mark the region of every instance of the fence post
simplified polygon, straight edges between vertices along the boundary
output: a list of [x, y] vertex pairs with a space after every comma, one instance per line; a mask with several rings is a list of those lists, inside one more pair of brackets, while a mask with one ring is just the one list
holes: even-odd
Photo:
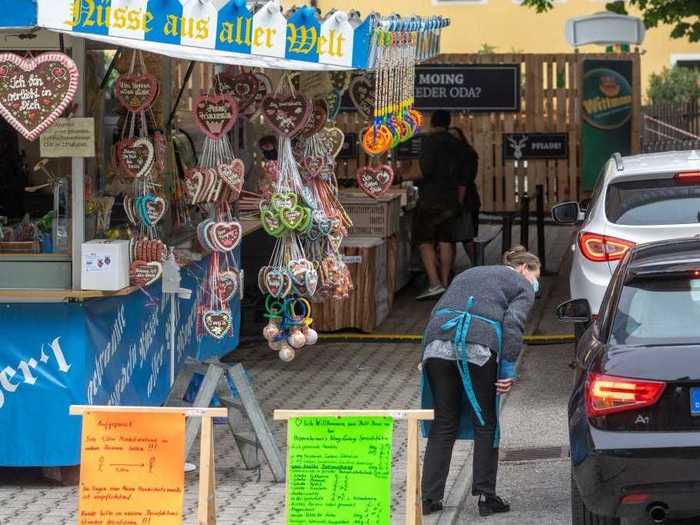
[[530, 198], [526, 193], [521, 196], [521, 245], [528, 249], [529, 249], [529, 218]]
[[502, 254], [511, 249], [512, 245], [512, 235], [513, 217], [510, 212], [506, 212], [503, 216], [502, 241]]
[[546, 240], [545, 235], [545, 206], [544, 185], [536, 185], [536, 208], [538, 256], [540, 259], [542, 267], [542, 273], [546, 272], [546, 248], [545, 244]]

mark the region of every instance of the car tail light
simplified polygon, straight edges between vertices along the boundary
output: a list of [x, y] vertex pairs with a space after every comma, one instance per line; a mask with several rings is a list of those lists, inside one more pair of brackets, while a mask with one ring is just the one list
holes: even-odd
[[623, 497], [621, 503], [623, 504], [636, 505], [644, 503], [648, 501], [650, 497], [649, 494], [643, 493], [633, 493], [635, 494], [630, 494]]
[[687, 184], [691, 184], [700, 183], [700, 171], [696, 171], [692, 172], [686, 172], [678, 173], [673, 177], [679, 183]]
[[582, 232], [579, 237], [579, 246], [584, 257], [594, 262], [604, 262], [617, 261], [623, 258], [627, 251], [635, 245], [635, 243], [628, 241], [612, 237], [589, 232]]
[[591, 373], [588, 378], [586, 392], [586, 404], [589, 417], [595, 417], [624, 411], [635, 410], [654, 405], [658, 402], [666, 386], [665, 382], [652, 381], [624, 378]]

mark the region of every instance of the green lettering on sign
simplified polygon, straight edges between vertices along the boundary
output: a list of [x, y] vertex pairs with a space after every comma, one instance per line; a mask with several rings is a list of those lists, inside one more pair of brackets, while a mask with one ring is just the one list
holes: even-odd
[[390, 525], [390, 520], [393, 419], [388, 417], [350, 417], [346, 418], [326, 417], [306, 417], [290, 419], [288, 430], [287, 524], [295, 525]]

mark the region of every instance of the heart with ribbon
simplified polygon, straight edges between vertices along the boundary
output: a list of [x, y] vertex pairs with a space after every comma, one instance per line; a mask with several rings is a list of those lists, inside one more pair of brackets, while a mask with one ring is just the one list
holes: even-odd
[[151, 226], [155, 226], [159, 222], [160, 222], [167, 212], [168, 208], [167, 201], [161, 197], [155, 197], [144, 203], [145, 212]]
[[229, 302], [237, 293], [239, 289], [240, 279], [240, 275], [238, 271], [234, 270], [225, 270], [227, 271], [220, 272], [217, 279], [217, 290], [222, 302]]
[[285, 227], [291, 230], [297, 230], [303, 223], [305, 219], [304, 209], [300, 206], [295, 206], [294, 208], [288, 209], [283, 209], [280, 213], [280, 218]]
[[78, 91], [79, 81], [79, 72], [75, 63], [67, 55], [60, 53], [45, 53], [33, 58], [24, 58], [11, 53], [1, 53], [0, 58], [0, 115], [16, 130], [29, 141], [34, 141], [60, 117], [69, 106]]
[[259, 83], [258, 78], [252, 73], [246, 72], [242, 72], [236, 75], [225, 73], [217, 75], [215, 79], [215, 85], [219, 87], [220, 91], [225, 94], [231, 94], [238, 104], [239, 111], [243, 113], [250, 105], [254, 103], [259, 87]]
[[289, 275], [286, 271], [273, 269], [268, 271], [265, 276], [265, 287], [268, 293], [275, 298], [279, 298], [287, 296], [291, 292], [293, 283]]
[[365, 119], [369, 119], [373, 115], [375, 99], [375, 86], [365, 74], [354, 78], [351, 83], [349, 89], [350, 98], [358, 111]]
[[130, 278], [130, 283], [134, 286], [144, 288], [154, 283], [161, 277], [163, 269], [161, 262], [147, 262], [138, 260], [131, 264], [129, 272]]
[[232, 329], [232, 317], [230, 311], [220, 310], [208, 310], [202, 314], [202, 324], [207, 333], [213, 337], [220, 340], [226, 337], [226, 336]]
[[276, 238], [280, 237], [285, 230], [285, 226], [282, 222], [278, 213], [270, 208], [261, 212], [261, 223], [266, 232], [271, 236]]
[[123, 139], [118, 145], [118, 159], [123, 172], [129, 177], [140, 178], [150, 173], [155, 161], [155, 149], [150, 139], [144, 137], [137, 139]]
[[394, 179], [394, 172], [391, 166], [387, 164], [383, 164], [376, 167], [368, 166], [364, 166], [357, 171], [357, 182], [360, 188], [369, 196], [375, 199], [384, 195], [388, 191], [392, 184]]
[[291, 138], [300, 133], [304, 128], [311, 114], [313, 107], [311, 100], [307, 97], [300, 94], [285, 96], [269, 96], [264, 99], [262, 103], [262, 111], [267, 123], [276, 132], [280, 135], [287, 138]]
[[115, 95], [121, 106], [133, 113], [144, 111], [152, 106], [158, 94], [158, 84], [157, 79], [152, 75], [148, 74], [134, 75], [136, 74], [120, 75], [115, 82]]
[[273, 193], [271, 200], [271, 206], [279, 212], [283, 211], [283, 210], [295, 208], [298, 204], [298, 199], [297, 194], [291, 192], [286, 193]]
[[213, 140], [218, 140], [229, 132], [233, 128], [238, 117], [239, 111], [237, 102], [230, 94], [222, 94], [220, 95], [203, 95], [195, 99], [193, 113], [195, 122], [207, 137]]
[[231, 191], [231, 200], [233, 201], [239, 198], [244, 183], [245, 175], [245, 165], [241, 159], [235, 159], [228, 163], [219, 164], [217, 167], [218, 176]]
[[208, 238], [211, 242], [211, 244], [216, 251], [225, 252], [229, 252], [236, 249], [241, 242], [243, 230], [241, 224], [235, 220], [230, 222], [218, 222], [211, 224], [208, 230]]

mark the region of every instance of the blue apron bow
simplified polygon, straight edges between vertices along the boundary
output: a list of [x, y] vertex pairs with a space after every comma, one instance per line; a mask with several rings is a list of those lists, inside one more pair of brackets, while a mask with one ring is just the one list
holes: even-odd
[[485, 424], [480, 406], [475, 393], [470, 376], [468, 366], [467, 337], [473, 320], [476, 319], [487, 323], [493, 327], [496, 333], [498, 344], [497, 353], [500, 359], [503, 338], [502, 333], [502, 326], [500, 322], [475, 314], [470, 313], [476, 302], [474, 297], [470, 296], [466, 304], [466, 309], [462, 311], [450, 308], [444, 308], [435, 312], [435, 316], [447, 316], [451, 318], [440, 327], [443, 332], [455, 331], [452, 340], [457, 357], [457, 362], [466, 395], [481, 426]]

